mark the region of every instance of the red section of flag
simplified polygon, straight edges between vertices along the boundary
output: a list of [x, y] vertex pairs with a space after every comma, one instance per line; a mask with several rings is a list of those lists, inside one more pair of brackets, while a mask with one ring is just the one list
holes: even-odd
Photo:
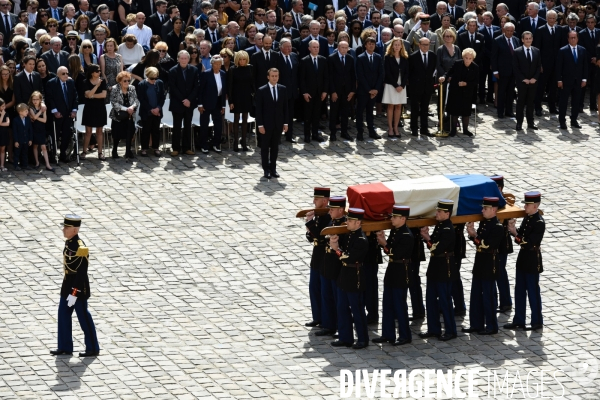
[[357, 208], [361, 208], [365, 210], [365, 219], [372, 220], [383, 220], [391, 213], [394, 203], [394, 193], [382, 183], [372, 183], [360, 185], [349, 186], [347, 190], [347, 196], [350, 207]]

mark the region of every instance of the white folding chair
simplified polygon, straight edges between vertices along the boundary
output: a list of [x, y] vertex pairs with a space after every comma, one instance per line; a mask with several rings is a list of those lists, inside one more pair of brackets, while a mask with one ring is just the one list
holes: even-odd
[[472, 104], [472, 111], [474, 114], [474, 130], [473, 134], [476, 135], [477, 131], [477, 111], [476, 104]]
[[112, 107], [111, 103], [105, 105], [108, 120], [107, 121], [107, 125], [105, 125], [103, 129], [104, 143], [104, 147], [107, 148], [111, 148], [112, 146], [112, 137], [111, 133], [112, 131], [109, 125], [108, 126], [108, 121], [112, 121], [109, 117]]
[[171, 129], [172, 131], [173, 125], [173, 115], [169, 110], [170, 102], [170, 98], [166, 98], [163, 108], [163, 117], [161, 121], [160, 128], [163, 133], [163, 152], [166, 152], [166, 148], [167, 138], [166, 131]]
[[[231, 112], [228, 102], [226, 102], [226, 105], [224, 117], [224, 127], [227, 131], [227, 140], [229, 144], [229, 149], [231, 149], [230, 131], [230, 127], [235, 123], [240, 124], [242, 123], [242, 115], [238, 121], [234, 121], [234, 113]], [[249, 115], [247, 119], [248, 126], [250, 127], [255, 123], [255, 119]], [[258, 146], [258, 140], [257, 142], [258, 133], [256, 133], [255, 138], [256, 146]], [[248, 135], [250, 132], [250, 128], [247, 133]]]

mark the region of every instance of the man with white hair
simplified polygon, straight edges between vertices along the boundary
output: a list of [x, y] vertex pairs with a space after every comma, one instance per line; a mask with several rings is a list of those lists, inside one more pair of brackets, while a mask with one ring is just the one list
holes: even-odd
[[557, 12], [554, 10], [548, 10], [546, 14], [547, 20], [547, 24], [538, 28], [534, 40], [533, 46], [540, 50], [541, 60], [541, 72], [535, 100], [535, 112], [536, 116], [542, 116], [542, 99], [547, 90], [548, 96], [548, 109], [551, 114], [558, 114], [556, 99], [557, 97], [557, 85], [555, 77], [555, 71], [556, 61], [561, 45], [561, 41], [563, 37], [563, 31], [566, 27], [560, 26], [557, 22]]
[[430, 18], [430, 29], [435, 32], [436, 30], [442, 26], [441, 20], [444, 13], [445, 14], [446, 13], [448, 8], [446, 2], [442, 1], [439, 1], [436, 6], [436, 11]]
[[78, 101], [77, 92], [74, 80], [69, 78], [67, 66], [59, 66], [56, 71], [56, 77], [48, 81], [45, 92], [45, 99], [54, 118], [54, 125], [57, 137], [61, 137], [60, 154], [60, 161], [67, 162], [66, 153], [69, 144], [72, 138], [72, 132], [73, 122], [77, 112], [78, 106]]
[[527, 7], [527, 16], [522, 18], [519, 23], [518, 28], [518, 32], [517, 36], [521, 37], [523, 32], [528, 31], [532, 33], [534, 37], [537, 28], [546, 24], [546, 20], [538, 16], [539, 10], [539, 4], [535, 2], [530, 2]]
[[405, 12], [405, 6], [404, 1], [400, 0], [395, 0], [392, 4], [393, 10], [390, 15], [391, 20], [393, 21], [398, 18], [402, 19], [404, 23], [406, 17]]
[[[228, 30], [228, 36], [235, 38], [235, 43], [234, 52], [244, 49], [248, 47], [248, 42], [246, 38], [239, 35], [239, 25], [236, 21], [232, 21], [227, 24]], [[222, 44], [224, 39], [219, 40], [220, 46], [218, 47], [222, 48]]]
[[139, 44], [147, 50], [150, 48], [150, 40], [152, 36], [152, 32], [151, 28], [145, 25], [146, 15], [139, 11], [136, 15], [136, 24], [127, 28], [127, 34], [131, 34], [135, 35]]
[[47, 68], [47, 72], [57, 73], [58, 68], [62, 66], [67, 67], [69, 54], [65, 51], [61, 50], [62, 46], [62, 40], [58, 37], [53, 37], [50, 41], [51, 48], [40, 56], [45, 61]]
[[513, 36], [515, 29], [515, 25], [507, 21], [503, 30], [504, 34], [499, 36], [495, 39], [493, 44], [491, 64], [493, 73], [498, 81], [498, 89], [497, 108], [498, 118], [502, 119], [506, 116], [510, 117], [514, 117], [513, 106], [515, 83], [515, 79], [513, 71], [513, 64], [514, 50], [520, 46], [519, 40]]
[[504, 3], [498, 3], [496, 6], [495, 10], [496, 12], [496, 16], [494, 20], [494, 25], [500, 26], [500, 19], [504, 16], [508, 16], [510, 20], [510, 22], [516, 25], [517, 21], [516, 20], [509, 12], [509, 7]]
[[318, 42], [319, 46], [319, 55], [326, 58], [329, 56], [328, 45], [327, 39], [319, 35], [320, 29], [320, 22], [315, 20], [310, 22], [309, 27], [310, 35], [302, 40], [300, 49], [300, 57], [303, 58], [309, 54], [309, 45], [310, 41], [314, 40]]

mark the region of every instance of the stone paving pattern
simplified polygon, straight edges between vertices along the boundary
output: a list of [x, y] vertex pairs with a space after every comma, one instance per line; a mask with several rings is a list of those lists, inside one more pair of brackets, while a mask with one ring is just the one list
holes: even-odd
[[[492, 107], [479, 106], [477, 138], [415, 139], [403, 134], [402, 139], [366, 143], [282, 144], [279, 161], [280, 179], [263, 180], [258, 152], [201, 155], [172, 158], [139, 157], [133, 164], [113, 160], [103, 163], [89, 156], [79, 169], [61, 164], [56, 174], [12, 171], [0, 175], [2, 239], [0, 253], [0, 398], [97, 398], [338, 399], [340, 370], [345, 368], [438, 369], [468, 368], [517, 370], [564, 368], [588, 357], [600, 360], [598, 242], [600, 223], [597, 217], [600, 174], [598, 167], [598, 123], [586, 110], [581, 130], [558, 131], [556, 117], [543, 116], [539, 131], [514, 132], [514, 119], [494, 120]], [[445, 343], [416, 337], [425, 326], [413, 325], [413, 344], [401, 347], [370, 345], [366, 350], [337, 349], [302, 325], [309, 320], [308, 277], [311, 245], [305, 241], [303, 222], [294, 218], [297, 210], [310, 207], [313, 186], [330, 186], [333, 194], [344, 194], [348, 185], [449, 173], [504, 174], [507, 190], [520, 198], [523, 191], [541, 189], [547, 229], [543, 245], [545, 269], [541, 279], [545, 328], [541, 333], [504, 331], [493, 337], [460, 334], [458, 339]], [[48, 352], [56, 347], [57, 303], [61, 279], [62, 216], [69, 212], [85, 216], [81, 235], [90, 248], [92, 297], [89, 302], [102, 350], [99, 358], [53, 357]], [[567, 399], [600, 399], [598, 379], [582, 385], [562, 374]], [[462, 270], [468, 307], [474, 248], [470, 245]], [[74, 315], [75, 351], [83, 351], [83, 337]], [[512, 292], [516, 253], [508, 261]], [[561, 395], [561, 387], [552, 384], [544, 395]], [[380, 327], [370, 326], [370, 338], [378, 336]], [[388, 122], [378, 116], [376, 126], [384, 129]], [[468, 326], [468, 317], [457, 319], [457, 324]], [[383, 280], [385, 264], [380, 267], [379, 280]], [[501, 325], [512, 317], [501, 315]], [[482, 392], [488, 383], [479, 380]]]

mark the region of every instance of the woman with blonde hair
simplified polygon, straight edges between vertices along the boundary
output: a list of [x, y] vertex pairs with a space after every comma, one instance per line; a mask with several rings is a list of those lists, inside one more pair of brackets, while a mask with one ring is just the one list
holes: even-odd
[[382, 103], [388, 105], [387, 115], [388, 125], [388, 137], [401, 137], [398, 128], [402, 111], [402, 105], [407, 103], [406, 87], [408, 80], [409, 71], [408, 60], [408, 54], [404, 46], [404, 41], [400, 38], [393, 38], [389, 44], [384, 59], [384, 87]]
[[85, 71], [89, 65], [94, 64], [98, 64], [97, 56], [94, 52], [92, 42], [87, 39], [82, 41], [80, 48], [79, 55], [82, 65]]
[[243, 152], [248, 150], [246, 137], [247, 133], [247, 127], [248, 113], [251, 112], [253, 105], [253, 96], [255, 91], [253, 75], [253, 67], [250, 63], [249, 55], [246, 51], [242, 50], [235, 53], [234, 64], [227, 74], [227, 85], [229, 106], [234, 115], [233, 119], [237, 123], [233, 123], [234, 143], [234, 151], [239, 152], [238, 141], [238, 125], [237, 121], [242, 117], [242, 134], [241, 143]]
[[219, 53], [219, 54], [223, 60], [223, 62], [221, 68], [223, 71], [227, 72], [231, 69], [230, 68], [234, 62], [234, 55], [233, 51], [228, 48], [223, 48]]

